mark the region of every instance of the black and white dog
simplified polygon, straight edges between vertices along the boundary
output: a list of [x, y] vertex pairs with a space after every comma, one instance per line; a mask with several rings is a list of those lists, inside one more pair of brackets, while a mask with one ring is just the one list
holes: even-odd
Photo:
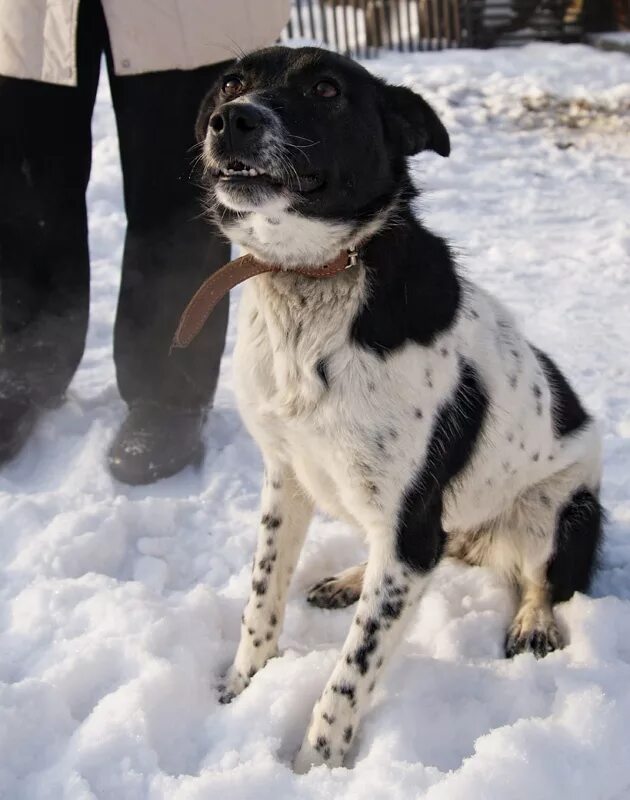
[[[253, 277], [244, 287], [235, 360], [240, 410], [264, 457], [265, 477], [251, 592], [243, 617], [240, 643], [221, 698], [226, 702], [240, 693], [277, 650], [287, 590], [315, 506], [361, 530], [369, 546], [369, 561], [314, 585], [307, 598], [316, 605], [330, 608], [359, 603], [336, 666], [317, 704], [294, 766], [302, 772], [314, 764], [340, 765], [352, 742], [376, 680], [440, 559], [446, 555], [495, 568], [518, 592], [518, 609], [505, 639], [508, 657], [528, 650], [539, 657], [563, 645], [551, 607], [589, 584], [601, 536], [600, 441], [595, 425], [554, 363], [521, 335], [508, 311], [481, 289], [459, 276], [447, 244], [424, 228], [412, 208], [416, 193], [409, 178], [407, 158], [426, 149], [447, 157], [450, 149], [448, 133], [428, 103], [409, 89], [387, 85], [348, 58], [313, 48], [291, 49], [276, 47], [244, 56], [206, 97], [198, 121], [210, 205], [225, 235], [261, 261], [282, 265], [285, 271]], [[357, 263], [333, 277], [316, 280], [295, 270], [332, 261], [345, 249], [358, 251]]]

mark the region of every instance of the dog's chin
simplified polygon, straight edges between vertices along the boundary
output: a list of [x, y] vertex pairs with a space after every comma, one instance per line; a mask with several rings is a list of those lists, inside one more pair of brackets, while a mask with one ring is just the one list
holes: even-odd
[[218, 201], [224, 206], [233, 211], [241, 213], [254, 212], [268, 213], [286, 210], [291, 204], [292, 199], [291, 192], [283, 186], [250, 182], [244, 183], [216, 181], [214, 188], [214, 192]]

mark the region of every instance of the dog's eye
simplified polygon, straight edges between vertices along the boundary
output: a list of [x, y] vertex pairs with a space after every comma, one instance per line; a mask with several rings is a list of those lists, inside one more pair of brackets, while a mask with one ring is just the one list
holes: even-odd
[[222, 91], [225, 96], [230, 97], [234, 97], [241, 93], [244, 88], [243, 82], [239, 78], [235, 77], [230, 77], [225, 80], [222, 85]]
[[339, 95], [339, 89], [332, 81], [322, 80], [317, 83], [313, 88], [313, 93], [319, 97], [328, 98], [333, 98]]

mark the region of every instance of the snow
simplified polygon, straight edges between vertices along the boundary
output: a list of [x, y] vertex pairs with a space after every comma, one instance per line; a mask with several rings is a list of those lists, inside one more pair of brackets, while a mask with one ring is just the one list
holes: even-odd
[[630, 52], [630, 31], [611, 31], [609, 32], [592, 34], [589, 38], [592, 44], [605, 50], [616, 50], [626, 52]]
[[262, 466], [255, 446], [243, 429], [233, 400], [231, 367], [235, 331], [232, 323], [214, 410], [206, 428], [206, 464], [148, 488], [127, 488], [114, 482], [104, 467], [103, 454], [125, 410], [115, 387], [111, 341], [124, 222], [114, 120], [106, 86], [101, 84], [94, 118], [95, 150], [89, 197], [93, 284], [88, 348], [66, 404], [45, 416], [23, 454], [0, 473], [0, 797], [10, 800], [191, 800], [219, 797], [243, 800], [304, 798], [470, 800], [570, 797], [574, 800], [622, 800], [630, 796], [630, 478], [630, 313], [628, 186], [630, 175], [630, 59], [580, 46], [530, 45], [523, 49], [388, 55], [367, 65], [389, 79], [416, 87], [437, 107], [452, 135], [453, 153], [448, 161], [424, 154], [414, 165], [424, 187], [423, 212], [429, 225], [452, 240], [465, 272], [505, 300], [520, 317], [529, 337], [558, 359], [602, 423], [605, 447], [604, 501], [609, 513], [608, 536], [592, 597], [576, 596], [557, 611], [570, 645], [540, 662], [525, 654], [508, 663], [500, 654], [511, 607], [508, 592], [491, 573], [446, 562], [440, 567], [364, 721], [348, 768], [295, 776], [288, 766], [349, 626], [351, 611], [323, 611], [306, 606], [304, 590], [312, 581], [359, 560], [363, 546], [344, 525], [322, 518], [316, 519], [292, 587], [280, 658], [273, 660], [231, 706], [219, 706], [214, 688], [235, 651], [255, 535]]

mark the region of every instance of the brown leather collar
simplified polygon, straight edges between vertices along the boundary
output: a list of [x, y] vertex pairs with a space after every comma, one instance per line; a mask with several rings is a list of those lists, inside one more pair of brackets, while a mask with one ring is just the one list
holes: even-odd
[[201, 285], [182, 314], [170, 348], [186, 348], [200, 332], [219, 301], [233, 288], [247, 279], [268, 272], [295, 272], [313, 278], [325, 278], [334, 276], [355, 265], [358, 257], [356, 250], [344, 250], [333, 261], [316, 268], [297, 268], [286, 270], [279, 266], [259, 261], [249, 253], [229, 262], [218, 270]]

